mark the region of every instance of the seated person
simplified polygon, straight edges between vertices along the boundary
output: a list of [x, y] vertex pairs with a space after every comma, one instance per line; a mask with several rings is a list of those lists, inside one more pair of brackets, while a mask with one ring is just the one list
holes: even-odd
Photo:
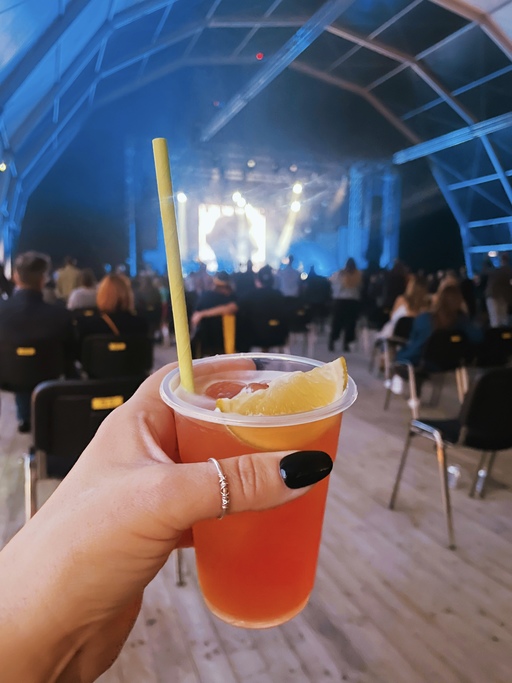
[[[274, 276], [270, 266], [263, 266], [256, 275], [256, 289], [249, 292], [239, 300], [239, 313], [237, 323], [237, 351], [246, 352], [255, 347], [267, 348], [282, 345], [286, 340], [288, 335], [289, 303], [281, 291], [273, 288], [274, 282]], [[269, 325], [269, 321], [279, 321], [279, 325]]]
[[130, 281], [124, 274], [109, 274], [102, 279], [97, 289], [96, 304], [98, 311], [96, 315], [88, 317], [82, 316], [76, 320], [76, 327], [78, 338], [80, 342], [88, 335], [97, 334], [134, 335], [147, 336], [149, 332], [149, 325], [147, 319], [135, 313], [134, 304], [134, 297]]
[[[62, 343], [67, 366], [65, 374], [73, 375], [73, 363], [76, 352], [71, 314], [62, 307], [46, 303], [43, 299], [43, 291], [50, 265], [48, 256], [32, 251], [18, 255], [15, 261], [13, 278], [16, 288], [10, 299], [0, 299], [0, 341], [22, 345], [48, 340]], [[31, 392], [24, 392], [15, 394], [18, 423], [18, 430], [23, 433], [30, 431]]]
[[213, 277], [213, 290], [203, 292], [199, 297], [196, 305], [196, 309], [191, 318], [193, 332], [192, 347], [194, 358], [224, 353], [224, 346], [222, 320], [223, 315], [237, 314], [238, 308], [229, 275], [225, 271], [220, 271]]
[[80, 271], [78, 282], [78, 287], [72, 290], [67, 302], [67, 307], [69, 310], [84, 309], [92, 309], [96, 308], [96, 280], [92, 269], [87, 268]]
[[405, 292], [396, 298], [391, 311], [389, 320], [377, 335], [377, 339], [387, 339], [392, 336], [396, 324], [399, 319], [403, 317], [415, 317], [421, 313], [426, 312], [429, 307], [429, 298], [426, 285], [414, 275], [410, 275], [408, 280]]
[[482, 331], [471, 323], [468, 316], [462, 310], [464, 302], [460, 287], [452, 284], [446, 286], [439, 291], [431, 311], [418, 315], [415, 320], [408, 343], [396, 353], [396, 361], [408, 361], [417, 367], [420, 363], [425, 346], [432, 333], [437, 330], [450, 330], [464, 332], [471, 343], [479, 343], [482, 338]]

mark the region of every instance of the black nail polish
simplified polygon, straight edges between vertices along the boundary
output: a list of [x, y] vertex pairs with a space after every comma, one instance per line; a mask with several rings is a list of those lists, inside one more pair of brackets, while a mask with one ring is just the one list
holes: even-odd
[[329, 455], [322, 451], [299, 451], [284, 457], [280, 462], [280, 474], [286, 486], [291, 489], [296, 489], [308, 486], [316, 483], [328, 476], [332, 469], [333, 462]]

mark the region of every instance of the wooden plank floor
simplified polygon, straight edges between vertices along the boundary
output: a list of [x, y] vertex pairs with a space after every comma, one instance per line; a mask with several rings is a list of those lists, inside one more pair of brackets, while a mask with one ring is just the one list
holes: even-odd
[[[395, 512], [386, 509], [405, 434], [408, 411], [402, 397], [394, 398], [387, 413], [382, 408], [384, 393], [382, 382], [367, 372], [367, 356], [361, 348], [348, 356], [349, 368], [359, 386], [360, 398], [344, 419], [338, 459], [332, 475], [317, 581], [311, 601], [302, 614], [284, 626], [263, 631], [242, 630], [226, 625], [208, 613], [201, 599], [195, 576], [193, 550], [185, 551], [186, 587], [175, 587], [173, 557], [146, 591], [142, 612], [116, 664], [100, 679], [101, 683], [289, 683], [510, 683], [512, 675], [512, 460], [510, 453], [499, 456], [486, 500], [470, 500], [467, 494], [477, 455], [467, 452], [451, 457], [463, 470], [458, 488], [452, 491], [458, 551], [448, 551], [435, 456], [425, 439], [413, 445]], [[3, 393], [0, 421], [0, 543], [5, 543], [23, 523], [22, 467], [17, 460], [30, 443], [30, 437], [16, 434], [12, 397]], [[452, 387], [447, 387], [436, 414], [454, 414], [457, 408]], [[175, 348], [167, 346], [157, 351], [159, 365], [175, 358]], [[324, 336], [315, 346], [315, 355], [325, 361], [335, 356], [327, 352]], [[300, 354], [302, 350], [296, 343], [291, 350]]]

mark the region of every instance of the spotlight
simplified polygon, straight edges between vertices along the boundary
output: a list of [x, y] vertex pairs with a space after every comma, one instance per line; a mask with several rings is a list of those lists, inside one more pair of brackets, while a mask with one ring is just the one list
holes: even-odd
[[180, 192], [177, 193], [177, 201], [180, 203], [184, 203], [187, 201], [187, 197], [185, 193], [180, 191]]
[[256, 163], [254, 159], [249, 159], [247, 162], [247, 166], [252, 169], [253, 168], [256, 166]]
[[301, 207], [301, 203], [298, 201], [293, 201], [290, 207], [290, 208], [292, 212], [297, 213], [299, 212]]
[[255, 54], [257, 61], [262, 61], [264, 58], [264, 54], [263, 52], [259, 52]]
[[242, 198], [241, 192], [237, 191], [233, 193], [232, 198], [233, 202], [238, 203]]
[[243, 208], [246, 206], [247, 202], [243, 197], [240, 197], [236, 203], [239, 208]]
[[298, 182], [294, 184], [293, 189], [293, 193], [297, 195], [299, 195], [302, 193], [303, 187], [301, 183]]
[[488, 255], [490, 258], [494, 258], [498, 256], [497, 251], [490, 251], [489, 250]]
[[4, 161], [0, 162], [0, 172], [5, 172], [7, 169], [7, 165]]
[[296, 173], [298, 169], [297, 165], [295, 164], [291, 164], [293, 165], [290, 165], [289, 169], [292, 173]]

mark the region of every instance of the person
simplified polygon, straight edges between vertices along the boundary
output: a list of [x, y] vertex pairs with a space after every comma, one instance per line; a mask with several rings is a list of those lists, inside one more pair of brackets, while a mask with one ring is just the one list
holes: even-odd
[[91, 308], [91, 309], [96, 307], [96, 279], [94, 273], [89, 267], [80, 271], [78, 282], [78, 287], [72, 290], [67, 301], [67, 308], [71, 310]]
[[224, 353], [224, 347], [222, 321], [222, 316], [236, 314], [238, 310], [235, 296], [228, 273], [220, 270], [213, 279], [214, 290], [203, 292], [196, 304], [195, 311], [191, 318], [191, 324], [194, 331], [192, 342], [193, 352], [195, 357], [214, 355], [218, 353]]
[[75, 321], [78, 338], [80, 343], [85, 336], [93, 334], [136, 335], [149, 335], [149, 323], [145, 318], [135, 313], [134, 296], [129, 278], [123, 274], [114, 273], [105, 276], [101, 281], [97, 289], [96, 302], [98, 313], [92, 316], [81, 316]]
[[[282, 340], [286, 339], [288, 335], [288, 307], [287, 300], [281, 292], [274, 288], [274, 276], [271, 267], [267, 265], [262, 267], [256, 274], [256, 288], [239, 299], [238, 306], [236, 345], [239, 352], [247, 352], [253, 347], [260, 347], [264, 349], [282, 344]], [[268, 323], [269, 319], [276, 323], [269, 327]]]
[[146, 318], [148, 322], [151, 337], [155, 340], [161, 341], [162, 311], [162, 297], [159, 289], [155, 284], [151, 275], [145, 274], [140, 276], [136, 281], [137, 286], [135, 290], [135, 309], [138, 314]]
[[14, 287], [13, 282], [6, 277], [4, 269], [4, 264], [0, 262], [0, 298], [6, 299], [10, 297], [13, 291]]
[[512, 269], [509, 263], [509, 258], [507, 253], [500, 254], [500, 266], [490, 271], [488, 277], [485, 293], [487, 309], [489, 316], [489, 323], [492, 328], [507, 326], [509, 318], [508, 311], [509, 307], [512, 303]]
[[429, 304], [429, 299], [426, 285], [414, 275], [410, 275], [408, 281], [404, 294], [398, 296], [394, 303], [390, 314], [390, 318], [377, 335], [377, 339], [387, 339], [393, 335], [393, 331], [398, 320], [403, 317], [415, 317], [422, 312], [427, 311]]
[[80, 270], [76, 267], [76, 263], [74, 258], [70, 256], [66, 256], [64, 260], [64, 264], [62, 268], [58, 269], [56, 273], [56, 294], [58, 298], [66, 302], [74, 288], [75, 290], [79, 285]]
[[323, 328], [323, 323], [329, 312], [329, 308], [331, 300], [332, 290], [331, 284], [327, 278], [316, 273], [314, 265], [311, 265], [307, 278], [304, 284], [304, 303], [310, 308], [313, 321], [318, 322]]
[[288, 257], [288, 264], [277, 273], [277, 287], [288, 300], [290, 307], [297, 308], [298, 302], [301, 292], [301, 285], [300, 272], [293, 267], [294, 257], [291, 253]]
[[414, 366], [419, 366], [423, 351], [428, 340], [433, 331], [442, 329], [449, 330], [458, 330], [464, 332], [470, 342], [475, 344], [481, 341], [482, 333], [480, 329], [470, 322], [468, 315], [463, 312], [464, 302], [459, 285], [451, 284], [440, 289], [431, 311], [420, 314], [415, 319], [408, 343], [396, 353], [396, 361], [408, 361]]
[[239, 272], [235, 273], [233, 277], [234, 281], [236, 294], [240, 298], [246, 294], [255, 290], [256, 286], [256, 275], [253, 269], [253, 264], [251, 260], [247, 260], [245, 271], [240, 270]]
[[407, 268], [399, 259], [395, 259], [391, 269], [385, 272], [384, 277], [383, 308], [386, 313], [390, 312], [394, 303], [398, 296], [402, 295], [405, 291], [407, 283]]
[[[62, 344], [67, 373], [73, 375], [73, 363], [75, 356], [75, 345], [71, 313], [63, 308], [43, 302], [43, 291], [50, 265], [49, 258], [44, 254], [31, 251], [20, 254], [15, 260], [13, 277], [16, 288], [12, 296], [6, 300], [0, 299], [0, 341], [22, 345], [47, 340]], [[21, 392], [15, 394], [18, 424], [18, 431], [25, 433], [30, 431], [31, 392]]]
[[340, 270], [331, 277], [331, 281], [333, 293], [333, 311], [330, 335], [328, 345], [329, 351], [334, 351], [334, 344], [339, 338], [342, 331], [344, 331], [344, 352], [350, 352], [350, 344], [355, 340], [356, 335], [355, 331], [360, 304], [362, 285], [362, 276], [356, 265], [355, 260], [350, 257], [347, 261], [344, 269]]
[[[4, 683], [34, 683], [52, 681], [91, 683], [109, 668], [119, 654], [140, 610], [144, 589], [164, 565], [173, 549], [191, 544], [190, 526], [199, 521], [218, 517], [221, 510], [219, 479], [213, 462], [181, 464], [172, 410], [161, 401], [158, 390], [164, 377], [176, 364], [170, 365], [149, 376], [131, 399], [107, 416], [79, 460], [46, 503], [0, 552], [0, 659]], [[228, 514], [269, 509], [298, 498], [331, 472], [327, 454], [281, 451], [222, 459], [221, 464], [229, 486], [230, 504]]]

